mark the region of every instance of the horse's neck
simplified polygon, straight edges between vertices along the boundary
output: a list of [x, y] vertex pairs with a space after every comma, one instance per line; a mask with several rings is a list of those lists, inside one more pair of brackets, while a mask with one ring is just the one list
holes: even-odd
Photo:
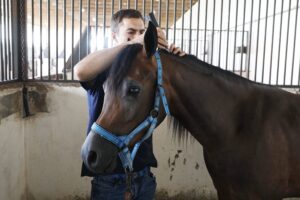
[[242, 99], [246, 92], [237, 86], [236, 87], [232, 87], [234, 83], [227, 80], [222, 82], [222, 77], [219, 77], [212, 73], [201, 71], [201, 66], [196, 67], [189, 65], [184, 65], [171, 59], [167, 56], [163, 56], [163, 62], [168, 63], [164, 66], [166, 73], [166, 81], [169, 81], [170, 88], [166, 88], [168, 97], [170, 102], [170, 107], [171, 113], [198, 141], [204, 145], [205, 143], [209, 144], [211, 140], [217, 141], [225, 139], [231, 132], [234, 127], [232, 127], [232, 120], [236, 104]]

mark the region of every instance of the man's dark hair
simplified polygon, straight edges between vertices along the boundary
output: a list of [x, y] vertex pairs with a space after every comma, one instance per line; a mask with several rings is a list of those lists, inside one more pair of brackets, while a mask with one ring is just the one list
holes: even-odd
[[111, 28], [112, 32], [118, 32], [118, 27], [119, 23], [121, 23], [124, 18], [139, 18], [143, 20], [142, 14], [137, 10], [133, 9], [123, 9], [121, 10], [120, 10], [114, 14], [113, 15], [111, 19]]

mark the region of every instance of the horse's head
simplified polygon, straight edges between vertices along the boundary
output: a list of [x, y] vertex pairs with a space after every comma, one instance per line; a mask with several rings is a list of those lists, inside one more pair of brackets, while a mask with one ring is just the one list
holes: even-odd
[[[97, 125], [116, 136], [125, 136], [132, 132], [138, 126], [147, 119], [153, 109], [157, 82], [157, 66], [155, 57], [153, 56], [157, 47], [157, 35], [156, 28], [150, 23], [145, 35], [144, 40], [144, 46], [139, 44], [128, 45], [119, 55], [112, 65], [107, 79], [103, 86], [105, 93], [104, 101], [102, 111], [96, 122]], [[97, 173], [109, 172], [115, 169], [118, 153], [123, 148], [118, 147], [106, 138], [92, 130], [89, 134], [85, 141], [82, 148], [82, 157], [85, 164], [92, 172]], [[135, 134], [126, 146], [132, 147], [138, 141], [145, 136], [149, 126]], [[165, 113], [161, 105], [158, 110], [157, 125], [165, 118]]]

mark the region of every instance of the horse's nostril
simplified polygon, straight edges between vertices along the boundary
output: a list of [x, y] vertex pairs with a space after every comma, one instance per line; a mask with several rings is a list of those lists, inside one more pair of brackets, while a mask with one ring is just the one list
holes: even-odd
[[96, 162], [97, 160], [97, 153], [93, 151], [90, 151], [88, 155], [88, 159], [87, 160], [89, 165], [93, 166]]

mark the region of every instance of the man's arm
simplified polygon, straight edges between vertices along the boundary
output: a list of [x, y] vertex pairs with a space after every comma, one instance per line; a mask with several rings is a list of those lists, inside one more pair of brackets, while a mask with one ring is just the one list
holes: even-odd
[[[118, 54], [122, 50], [128, 45], [131, 44], [135, 43], [139, 43], [143, 44], [144, 34], [142, 34], [136, 38], [131, 41], [130, 41], [123, 43], [111, 48], [103, 49], [104, 50], [94, 52], [88, 55], [83, 59], [79, 62], [78, 62], [74, 68], [75, 79], [80, 80], [78, 81], [84, 82], [92, 80], [99, 74], [105, 71], [111, 65]], [[167, 48], [168, 50], [168, 43], [162, 30], [158, 28], [158, 38], [159, 46], [163, 48]], [[180, 54], [178, 55], [182, 56], [186, 54], [179, 49], [180, 48], [174, 48], [173, 46], [172, 50], [170, 47], [171, 52], [175, 54]]]
[[116, 57], [119, 52], [126, 47], [126, 46], [131, 43], [127, 42], [129, 43], [123, 43], [114, 47], [105, 49], [98, 51], [92, 53], [88, 55], [78, 63], [76, 65], [74, 68], [74, 72], [75, 76], [76, 79], [83, 82], [92, 80], [93, 79], [99, 74], [104, 71], [111, 65], [113, 61]]

